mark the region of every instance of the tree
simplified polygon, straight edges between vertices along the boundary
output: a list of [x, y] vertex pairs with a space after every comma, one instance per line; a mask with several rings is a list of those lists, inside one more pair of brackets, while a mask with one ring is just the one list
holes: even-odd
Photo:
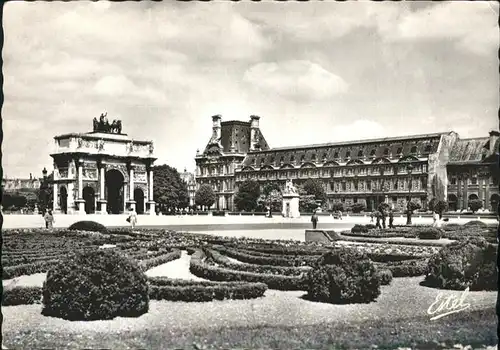
[[336, 212], [337, 211], [341, 211], [341, 212], [345, 211], [344, 204], [341, 202], [334, 202], [332, 206], [332, 211]]
[[211, 207], [214, 203], [216, 199], [216, 196], [214, 191], [211, 186], [207, 184], [204, 184], [200, 186], [195, 195], [195, 201], [196, 205]]
[[269, 207], [271, 211], [276, 211], [281, 212], [282, 208], [282, 195], [281, 190], [278, 184], [272, 182], [264, 185], [263, 189], [262, 194], [258, 201], [260, 206]]
[[160, 210], [165, 209], [173, 211], [177, 208], [186, 208], [189, 204], [189, 199], [187, 185], [181, 178], [177, 170], [174, 168], [167, 165], [160, 165], [153, 168], [155, 179], [153, 186], [153, 197], [155, 202], [159, 204]]
[[414, 211], [420, 209], [421, 207], [421, 205], [415, 202], [411, 201], [409, 202], [408, 202], [406, 210], [407, 218], [407, 225], [411, 225], [412, 224], [412, 220], [411, 219]]
[[256, 209], [258, 205], [258, 201], [260, 194], [260, 185], [256, 181], [250, 180], [245, 180], [239, 187], [238, 191], [235, 196], [234, 203], [237, 209], [241, 211], [252, 211]]
[[475, 212], [483, 207], [482, 201], [478, 199], [472, 199], [474, 200], [469, 200], [468, 204], [473, 213], [475, 213]]
[[43, 178], [41, 182], [40, 187], [37, 192], [38, 201], [38, 205], [42, 214], [44, 214], [47, 209], [53, 208], [53, 187], [49, 185], [53, 182], [53, 172], [51, 174]]
[[362, 203], [354, 203], [350, 208], [353, 213], [359, 213], [366, 210], [366, 205]]
[[445, 212], [448, 208], [448, 203], [442, 200], [439, 200], [435, 202], [433, 210], [434, 209], [439, 215], [439, 219], [442, 219], [443, 212]]
[[326, 201], [326, 193], [323, 186], [321, 182], [315, 179], [308, 179], [303, 185], [302, 187], [306, 194], [309, 195], [314, 195], [315, 199], [316, 200], [321, 202], [322, 203]]

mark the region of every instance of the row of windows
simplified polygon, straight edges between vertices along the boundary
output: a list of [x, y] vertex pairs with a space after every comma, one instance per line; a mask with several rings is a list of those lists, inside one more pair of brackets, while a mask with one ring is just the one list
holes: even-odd
[[[343, 159], [348, 160], [351, 158], [351, 151], [346, 151]], [[427, 145], [425, 148], [424, 153], [429, 154], [432, 149], [432, 145]], [[410, 155], [417, 155], [417, 147], [413, 146], [410, 151]], [[370, 157], [374, 158], [376, 153], [376, 149], [372, 149], [369, 153]], [[389, 156], [390, 152], [390, 148], [385, 148], [383, 154], [385, 156]], [[396, 154], [398, 156], [402, 156], [402, 147], [398, 147]], [[357, 153], [357, 157], [365, 157], [363, 150], [361, 150]], [[326, 152], [322, 154], [321, 158], [324, 162], [327, 158], [327, 154]], [[312, 162], [317, 160], [317, 154], [312, 154], [311, 158]], [[340, 159], [339, 152], [334, 152], [334, 159]], [[271, 163], [275, 163], [276, 158], [273, 155], [270, 160]], [[301, 163], [305, 161], [305, 155], [302, 155], [300, 159]], [[290, 159], [290, 162], [295, 162], [295, 157], [293, 154]], [[285, 158], [284, 156], [280, 156], [280, 163], [284, 162]], [[260, 162], [261, 166], [264, 164], [265, 160], [261, 158]], [[255, 165], [256, 159], [252, 159], [252, 164]]]
[[[358, 167], [326, 169], [312, 169], [290, 170], [281, 170], [277, 172], [273, 170], [265, 171], [257, 171], [257, 177], [262, 179], [267, 178], [272, 178], [301, 177], [317, 176], [328, 177], [333, 177], [375, 175], [393, 175], [397, 174], [401, 175], [405, 175], [409, 173], [407, 165], [399, 165], [397, 166], [391, 165], [389, 166], [364, 167], [356, 168]], [[421, 164], [414, 166], [412, 173], [423, 173], [427, 172], [427, 164]], [[242, 173], [237, 174], [237, 179], [249, 178], [249, 176], [254, 176], [255, 172], [251, 173], [253, 175]]]
[[[478, 183], [478, 179], [477, 177], [474, 177], [466, 179], [466, 183], [469, 185], [477, 185]], [[491, 176], [488, 180], [487, 183], [489, 183], [491, 185], [495, 184], [498, 181]], [[450, 184], [453, 185], [457, 185], [457, 178], [455, 177], [451, 177], [450, 180]], [[463, 185], [463, 180], [462, 183]]]
[[[409, 190], [408, 180], [402, 181], [397, 180], [393, 181], [388, 181], [374, 180], [372, 181], [353, 181], [331, 182], [327, 184], [325, 182], [324, 187], [326, 191], [335, 192], [340, 191], [344, 192], [345, 191], [382, 191], [405, 191]], [[411, 184], [411, 190], [418, 190], [426, 188], [426, 178], [420, 178], [416, 179], [412, 179]]]

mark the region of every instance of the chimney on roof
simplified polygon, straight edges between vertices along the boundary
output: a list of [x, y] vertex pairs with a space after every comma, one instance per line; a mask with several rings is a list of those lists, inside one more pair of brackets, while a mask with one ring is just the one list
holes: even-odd
[[250, 118], [251, 119], [250, 124], [251, 129], [250, 130], [250, 151], [254, 151], [260, 149], [259, 142], [259, 123], [260, 117], [255, 115], [251, 115]]
[[499, 150], [494, 148], [500, 135], [500, 133], [497, 131], [493, 131], [495, 130], [489, 132], [489, 140], [488, 144], [489, 146], [489, 150], [490, 154], [494, 154], [499, 152]]
[[218, 142], [219, 139], [220, 141], [221, 135], [221, 115], [214, 115], [213, 117], [212, 115], [213, 127], [212, 142]]

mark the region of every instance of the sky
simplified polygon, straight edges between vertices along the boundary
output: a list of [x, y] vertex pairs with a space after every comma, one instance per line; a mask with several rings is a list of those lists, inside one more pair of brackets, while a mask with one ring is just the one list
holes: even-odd
[[53, 137], [60, 134], [91, 131], [93, 118], [106, 111], [110, 120], [121, 118], [124, 132], [134, 139], [154, 141], [157, 165], [168, 164], [182, 170], [194, 171], [196, 150], [203, 150], [211, 136], [212, 115], [221, 114], [223, 120], [249, 121], [249, 115], [259, 115], [261, 131], [271, 147], [290, 146], [456, 130], [462, 138], [487, 136], [490, 130], [498, 130], [499, 80], [497, 55], [499, 42], [497, 2], [329, 2], [105, 2], [41, 2], [9, 2], [4, 6], [3, 25], [5, 38], [3, 50], [4, 100], [2, 112], [4, 138], [2, 143], [4, 177], [29, 177], [29, 173], [40, 174], [43, 167], [52, 170]]

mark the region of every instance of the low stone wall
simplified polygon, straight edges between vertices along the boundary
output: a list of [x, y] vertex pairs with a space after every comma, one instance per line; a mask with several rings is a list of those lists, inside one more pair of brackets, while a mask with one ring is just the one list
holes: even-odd
[[324, 242], [326, 243], [336, 241], [341, 239], [341, 237], [333, 230], [326, 230], [313, 229], [309, 230], [305, 230], [305, 242]]

